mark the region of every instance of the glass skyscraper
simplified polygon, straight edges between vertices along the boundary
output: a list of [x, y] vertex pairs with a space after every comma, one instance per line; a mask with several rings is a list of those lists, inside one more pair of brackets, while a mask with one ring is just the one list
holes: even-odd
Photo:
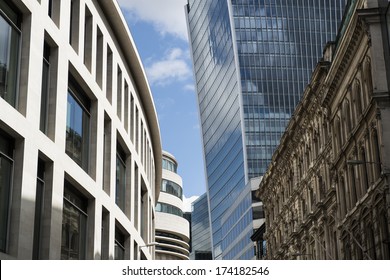
[[282, 134], [318, 60], [322, 57], [322, 51], [326, 42], [334, 40], [346, 1], [339, 0], [188, 0], [186, 12], [196, 82], [206, 167], [213, 247], [213, 258], [218, 259], [249, 259], [253, 257], [253, 249], [250, 238], [253, 232], [252, 224], [251, 197], [247, 187], [249, 179], [260, 176], [264, 173]]
[[208, 205], [207, 196], [208, 195], [204, 194], [192, 203], [191, 226], [191, 233], [192, 251], [190, 255], [190, 259], [197, 260], [203, 260], [212, 258], [211, 247], [211, 236], [210, 227]]

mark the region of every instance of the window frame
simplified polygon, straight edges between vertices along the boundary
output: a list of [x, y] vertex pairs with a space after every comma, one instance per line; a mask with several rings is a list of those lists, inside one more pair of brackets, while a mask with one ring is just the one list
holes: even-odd
[[[67, 101], [69, 97], [73, 98], [76, 104], [81, 108], [82, 112], [82, 116], [81, 123], [82, 129], [86, 128], [89, 130], [85, 134], [86, 140], [84, 137], [84, 131], [81, 140], [82, 144], [81, 151], [81, 162], [79, 163], [72, 153], [68, 151], [67, 142], [68, 142], [67, 138], [68, 128], [72, 128], [66, 123], [66, 136], [65, 151], [68, 156], [85, 171], [89, 173], [91, 150], [90, 144], [91, 140], [91, 101], [82, 89], [75, 82], [70, 79], [68, 84]], [[69, 107], [67, 107], [67, 112], [66, 121], [67, 123], [69, 117], [68, 115], [69, 111]], [[88, 117], [88, 122], [85, 126], [84, 121], [85, 121], [84, 117]], [[88, 147], [84, 147], [85, 144]]]
[[[115, 195], [115, 203], [124, 213], [126, 209], [126, 186], [127, 182], [126, 177], [127, 173], [126, 172], [126, 160], [127, 156], [126, 154], [120, 146], [118, 143], [117, 147], [116, 158], [116, 174]], [[124, 179], [123, 186], [123, 190], [118, 184], [118, 163], [121, 164], [124, 170], [123, 179]], [[123, 198], [121, 199], [117, 199], [118, 191], [118, 189], [123, 196]]]
[[4, 139], [10, 143], [9, 147], [8, 148], [8, 154], [7, 154], [0, 149], [0, 158], [4, 157], [7, 161], [11, 162], [11, 169], [9, 183], [7, 197], [8, 195], [8, 204], [7, 206], [3, 208], [7, 210], [4, 216], [7, 220], [4, 222], [5, 228], [6, 226], [4, 233], [4, 244], [2, 245], [0, 241], [0, 252], [4, 252], [4, 253], [8, 252], [8, 251], [10, 228], [11, 209], [12, 203], [12, 196], [14, 180], [14, 165], [15, 161], [12, 157], [14, 156], [15, 144], [15, 140], [9, 136], [4, 132], [0, 129], [0, 138]]
[[[78, 214], [78, 217], [85, 217], [84, 224], [78, 227], [83, 227], [79, 230], [84, 230], [83, 236], [78, 237], [84, 239], [84, 244], [79, 243], [78, 254], [78, 260], [86, 259], [87, 254], [88, 240], [87, 242], [88, 234], [88, 215], [87, 211], [88, 207], [88, 199], [76, 190], [74, 186], [69, 182], [65, 179], [64, 185], [64, 189], [63, 202], [64, 204], [62, 212], [62, 230], [63, 232], [64, 220], [65, 203], [69, 204], [72, 208], [76, 210]], [[61, 236], [61, 259], [63, 259], [63, 242], [64, 236]], [[77, 198], [78, 202], [71, 198]], [[67, 260], [69, 260], [69, 251], [67, 256], [68, 256]], [[67, 197], [70, 196], [70, 198]]]
[[[22, 39], [22, 32], [21, 28], [22, 20], [22, 15], [18, 9], [12, 3], [8, 3], [2, 2], [4, 3], [0, 3], [0, 15], [13, 31], [17, 33], [18, 37], [17, 48], [16, 53], [15, 72], [14, 91], [12, 101], [2, 97], [1, 98], [9, 104], [15, 108], [18, 108], [19, 100], [19, 87], [21, 59]], [[9, 9], [8, 13], [1, 8]], [[10, 10], [15, 14], [10, 15]], [[8, 39], [8, 44], [10, 40], [13, 39]], [[10, 58], [8, 54], [7, 59]]]

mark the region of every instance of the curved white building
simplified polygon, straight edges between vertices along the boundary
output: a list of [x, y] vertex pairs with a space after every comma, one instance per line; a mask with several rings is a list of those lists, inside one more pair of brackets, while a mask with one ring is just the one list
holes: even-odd
[[0, 0], [0, 212], [0, 259], [154, 259], [154, 247], [147, 245], [155, 241], [155, 208], [161, 185], [162, 155], [159, 127], [155, 107], [142, 64], [124, 18], [115, 0], [96, 1], [90, 0]]
[[163, 151], [162, 168], [162, 179], [161, 190], [156, 209], [156, 241], [158, 244], [156, 247], [156, 259], [161, 260], [189, 260], [189, 238], [190, 234], [189, 229], [189, 223], [183, 216], [183, 198], [182, 179], [177, 173], [177, 167], [178, 165], [175, 157], [167, 152]]

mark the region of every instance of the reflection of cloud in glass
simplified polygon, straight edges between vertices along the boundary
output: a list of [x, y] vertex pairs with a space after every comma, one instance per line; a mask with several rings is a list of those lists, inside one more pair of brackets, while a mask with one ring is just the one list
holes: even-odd
[[[224, 47], [228, 44], [232, 46], [232, 40], [230, 23], [229, 16], [227, 13], [223, 16], [218, 16], [218, 17], [211, 15], [209, 9], [208, 16], [208, 22], [207, 26], [212, 26], [213, 28], [208, 28], [208, 39], [210, 54], [213, 59], [215, 64], [224, 64], [229, 53], [229, 48]], [[226, 2], [216, 1], [221, 5], [227, 5]], [[228, 11], [227, 7], [221, 7], [221, 9]]]

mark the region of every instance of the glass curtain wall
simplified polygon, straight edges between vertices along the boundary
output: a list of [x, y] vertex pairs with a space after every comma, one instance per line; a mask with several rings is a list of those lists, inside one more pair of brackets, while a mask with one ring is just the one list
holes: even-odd
[[231, 0], [240, 70], [243, 105], [246, 140], [246, 149], [249, 179], [263, 175], [271, 160], [274, 151], [304, 90], [317, 63], [321, 59], [324, 46], [328, 41], [334, 41], [342, 15], [345, 4], [344, 0], [329, 0], [325, 1], [309, 0], [296, 1], [280, 0], [257, 0], [253, 1]]
[[[229, 258], [245, 258], [250, 255], [249, 227], [252, 223], [252, 211], [247, 210], [248, 200], [243, 199], [241, 204], [234, 204], [237, 209], [236, 221], [222, 215], [227, 212], [233, 213], [236, 209], [230, 209], [236, 199], [243, 191], [249, 179], [263, 175], [282, 134], [317, 62], [321, 59], [323, 48], [328, 41], [334, 41], [346, 0], [302, 0], [298, 1], [282, 0], [188, 0], [187, 16], [196, 85], [203, 141], [211, 225], [214, 259]], [[238, 228], [227, 228], [222, 225], [228, 220]], [[225, 241], [226, 249], [222, 244], [222, 239], [236, 240], [234, 245]], [[239, 227], [246, 230], [244, 237]]]
[[245, 179], [243, 141], [241, 130], [239, 83], [237, 77], [228, 4], [227, 0], [209, 1], [201, 1], [189, 0], [188, 17], [190, 40], [192, 46], [194, 70], [197, 87], [198, 100], [207, 174], [208, 196], [210, 203], [213, 255], [214, 259], [222, 259], [222, 250], [221, 246], [222, 236], [221, 228], [223, 215], [233, 203], [235, 199], [245, 186]]

